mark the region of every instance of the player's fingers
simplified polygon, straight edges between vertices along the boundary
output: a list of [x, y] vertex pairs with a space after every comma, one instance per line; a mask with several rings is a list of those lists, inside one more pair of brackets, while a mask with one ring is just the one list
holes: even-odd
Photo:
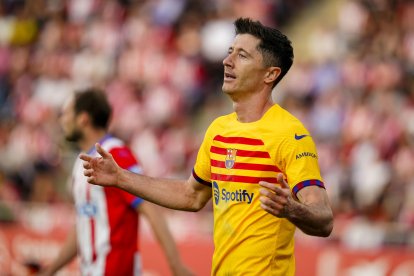
[[285, 205], [287, 203], [287, 199], [286, 195], [275, 193], [272, 192], [266, 189], [260, 189], [260, 193], [262, 196], [260, 198], [262, 202], [274, 202], [281, 205]]
[[93, 169], [85, 169], [84, 171], [84, 175], [88, 177], [92, 176], [93, 174]]
[[269, 189], [273, 191], [275, 191], [275, 189], [276, 185], [268, 182], [262, 181], [260, 181], [259, 184], [261, 186]]
[[92, 176], [87, 178], [87, 182], [91, 184], [95, 184], [95, 177]]
[[282, 189], [282, 188], [276, 185], [275, 185], [274, 189], [275, 193], [280, 195], [289, 196], [290, 194], [290, 188], [288, 191], [286, 188]]
[[285, 190], [280, 187], [276, 184], [269, 183], [264, 181], [260, 181], [259, 184], [259, 185], [272, 191], [276, 194], [287, 196], [289, 196], [290, 192], [290, 190], [288, 191]]
[[290, 189], [289, 185], [288, 184], [284, 178], [282, 173], [279, 173], [277, 176], [277, 181], [281, 186], [281, 187], [286, 189]]
[[105, 158], [106, 157], [111, 157], [111, 154], [104, 150], [98, 142], [97, 144], [96, 142], [95, 147], [97, 151], [101, 156]]
[[265, 210], [266, 211], [271, 214], [276, 215], [272, 209], [268, 206], [264, 204], [260, 204], [261, 208]]
[[284, 202], [283, 198], [279, 197], [276, 198], [281, 199], [283, 200], [281, 201], [277, 200], [273, 200], [270, 198], [263, 196], [259, 198], [260, 202], [265, 205], [269, 206], [273, 209], [279, 209], [283, 208], [284, 204], [282, 203]]
[[271, 198], [277, 195], [276, 194], [276, 193], [269, 190], [269, 189], [262, 188], [260, 189], [259, 190], [260, 194], [263, 196], [269, 197]]
[[265, 203], [262, 202], [260, 205], [262, 209], [263, 209], [272, 214], [277, 216], [280, 215], [281, 211], [283, 208], [284, 207], [278, 204], [272, 203], [271, 204]]
[[86, 169], [91, 169], [92, 167], [91, 163], [86, 161], [84, 162], [83, 163], [83, 168]]
[[85, 154], [80, 154], [79, 158], [82, 160], [89, 162], [90, 161], [94, 158], [90, 156]]

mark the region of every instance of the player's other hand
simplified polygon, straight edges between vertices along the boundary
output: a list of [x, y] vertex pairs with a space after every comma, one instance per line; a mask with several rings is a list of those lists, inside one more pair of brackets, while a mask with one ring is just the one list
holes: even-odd
[[92, 157], [85, 154], [81, 154], [79, 158], [83, 160], [84, 174], [87, 178], [88, 183], [97, 185], [106, 186], [113, 186], [117, 185], [118, 181], [118, 175], [121, 169], [114, 160], [111, 154], [104, 150], [98, 142], [95, 146], [97, 151], [101, 157]]
[[263, 187], [260, 191], [261, 196], [260, 198], [261, 206], [264, 210], [273, 215], [282, 218], [288, 217], [290, 208], [294, 202], [288, 183], [284, 180], [283, 176], [280, 172], [277, 177], [278, 184], [274, 184], [263, 181], [259, 182], [259, 185]]

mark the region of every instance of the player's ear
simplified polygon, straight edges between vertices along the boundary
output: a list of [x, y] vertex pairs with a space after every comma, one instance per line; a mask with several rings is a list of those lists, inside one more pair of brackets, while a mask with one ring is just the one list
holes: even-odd
[[86, 112], [80, 112], [77, 116], [77, 120], [80, 126], [85, 126], [91, 123], [91, 120], [89, 114]]
[[281, 72], [281, 68], [279, 67], [268, 67], [266, 72], [265, 74], [264, 81], [266, 84], [270, 84], [274, 82], [277, 79]]

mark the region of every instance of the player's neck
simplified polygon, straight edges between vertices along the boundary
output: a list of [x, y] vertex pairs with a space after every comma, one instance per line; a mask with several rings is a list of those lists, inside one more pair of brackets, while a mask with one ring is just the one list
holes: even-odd
[[236, 99], [233, 99], [233, 108], [237, 115], [238, 121], [243, 123], [247, 123], [254, 122], [260, 120], [267, 110], [269, 110], [274, 104], [271, 98], [271, 94], [269, 97], [261, 97], [258, 95], [251, 95], [253, 96]]
[[86, 152], [92, 148], [94, 147], [95, 143], [96, 143], [102, 139], [107, 133], [104, 129], [90, 129], [92, 130], [85, 131], [84, 134], [83, 140], [79, 142], [79, 147], [80, 147], [82, 151]]

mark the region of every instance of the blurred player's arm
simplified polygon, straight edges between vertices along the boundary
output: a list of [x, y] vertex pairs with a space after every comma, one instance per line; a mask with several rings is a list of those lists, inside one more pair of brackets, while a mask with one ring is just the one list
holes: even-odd
[[52, 262], [52, 263], [47, 266], [43, 269], [41, 271], [39, 275], [44, 276], [54, 275], [57, 271], [74, 259], [77, 254], [77, 241], [76, 226], [74, 225], [71, 230], [70, 230], [63, 246], [60, 251], [58, 255]]
[[106, 186], [115, 186], [146, 200], [168, 208], [189, 211], [197, 211], [204, 207], [211, 197], [211, 187], [201, 184], [191, 175], [188, 180], [167, 179], [155, 178], [133, 173], [118, 166], [111, 154], [106, 151], [98, 144], [96, 144], [97, 152], [103, 157], [98, 157], [94, 158], [88, 155], [81, 154], [80, 157], [84, 162], [84, 173], [87, 177], [87, 181], [91, 184]]
[[328, 198], [327, 194], [325, 189], [315, 186], [306, 187], [300, 190], [296, 195], [299, 201], [296, 201], [293, 197], [290, 189], [282, 174], [278, 174], [278, 182], [280, 186], [265, 182], [261, 182], [258, 184], [267, 189], [261, 189], [260, 192], [262, 196], [260, 199], [262, 208], [271, 214], [282, 218], [286, 218], [307, 234], [317, 236], [325, 237], [329, 236], [333, 228], [333, 215]]
[[148, 221], [151, 227], [154, 234], [163, 250], [169, 264], [170, 268], [172, 272], [175, 276], [193, 275], [193, 273], [182, 263], [178, 249], [171, 233], [165, 220], [163, 215], [157, 209], [158, 207], [149, 202], [145, 201], [137, 206], [137, 211], [144, 215]]

